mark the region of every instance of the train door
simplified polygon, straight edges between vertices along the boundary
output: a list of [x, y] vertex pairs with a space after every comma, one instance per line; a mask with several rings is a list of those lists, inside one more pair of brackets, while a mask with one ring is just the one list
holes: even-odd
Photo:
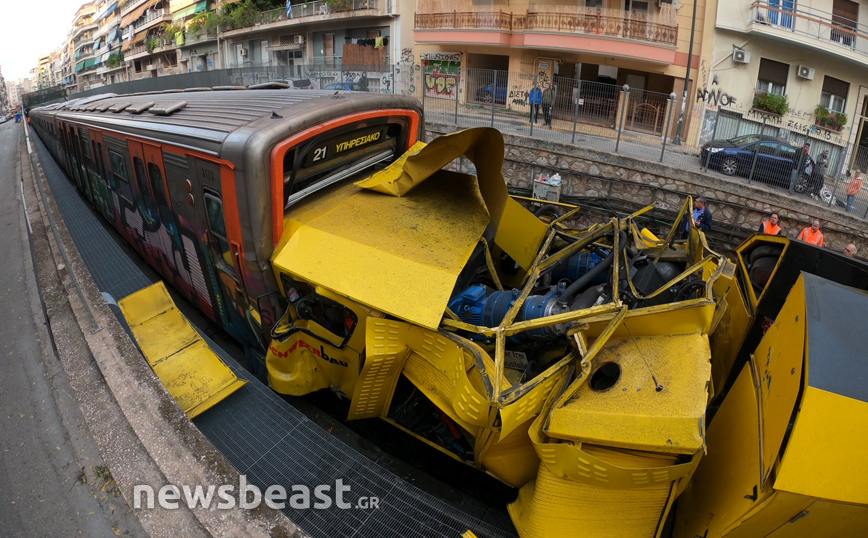
[[90, 184], [93, 192], [94, 204], [107, 220], [114, 222], [114, 209], [107, 183], [106, 162], [103, 149], [103, 140], [102, 133], [98, 131], [91, 131], [90, 144], [90, 148], [91, 158], [88, 164]]
[[71, 125], [68, 128], [69, 149], [68, 153], [71, 161], [70, 166], [71, 167], [70, 174], [81, 192], [86, 193], [86, 184], [83, 178], [80, 164], [81, 162], [80, 145], [79, 138], [77, 134], [75, 126]]
[[[246, 319], [249, 308], [246, 294], [242, 286], [237, 248], [230, 243], [227, 231], [222, 197], [216, 189], [203, 188], [202, 193], [203, 206], [208, 232], [208, 249], [220, 290], [219, 309], [223, 319], [224, 329], [241, 342], [249, 342], [250, 333]], [[219, 167], [215, 166], [217, 174], [219, 178]]]

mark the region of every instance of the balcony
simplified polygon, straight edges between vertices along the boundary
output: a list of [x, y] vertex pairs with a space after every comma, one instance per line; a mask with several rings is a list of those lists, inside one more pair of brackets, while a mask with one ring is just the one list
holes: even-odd
[[807, 46], [820, 51], [834, 54], [868, 66], [868, 26], [836, 17], [829, 13], [808, 7], [796, 6], [785, 8], [780, 2], [761, 0], [753, 3], [750, 8], [750, 19], [747, 26], [748, 32], [773, 39], [791, 41], [803, 46]]
[[134, 28], [136, 32], [140, 31], [157, 24], [161, 22], [171, 22], [171, 13], [165, 9], [159, 9], [146, 12], [145, 16], [134, 23]]
[[306, 18], [317, 17], [334, 19], [336, 14], [340, 14], [346, 17], [359, 16], [370, 16], [387, 15], [379, 9], [387, 5], [387, 0], [338, 0], [329, 7], [329, 3], [325, 1], [316, 1], [292, 5], [291, 19], [287, 19], [285, 7], [261, 12], [240, 10], [233, 12], [235, 16], [225, 20], [221, 27], [222, 31], [227, 32], [283, 22], [287, 22]]
[[634, 13], [616, 9], [601, 9], [581, 7], [570, 7], [570, 12], [555, 11], [515, 13], [499, 11], [426, 12], [424, 3], [420, 2], [415, 17], [416, 42], [497, 45], [524, 47], [569, 49], [621, 56], [669, 64], [674, 63], [678, 30], [674, 11], [664, 4], [659, 14]]

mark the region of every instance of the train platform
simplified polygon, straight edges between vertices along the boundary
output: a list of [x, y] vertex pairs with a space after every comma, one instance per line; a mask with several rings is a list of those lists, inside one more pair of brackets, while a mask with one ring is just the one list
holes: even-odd
[[[114, 446], [105, 459], [124, 498], [132, 505], [134, 485], [147, 485], [156, 489], [164, 485], [233, 485], [243, 479], [263, 492], [276, 485], [293, 494], [293, 486], [313, 489], [322, 485], [348, 487], [342, 503], [334, 502], [323, 508], [286, 505], [280, 512], [260, 504], [257, 509], [210, 510], [197, 507], [179, 510], [132, 508], [145, 533], [168, 536], [231, 535], [358, 537], [460, 536], [469, 530], [481, 537], [515, 536], [515, 530], [503, 519], [470, 502], [443, 499], [419, 487], [311, 419], [248, 373], [227, 350], [200, 328], [203, 337], [246, 385], [190, 423], [163, 389], [128, 336], [116, 302], [156, 281], [154, 274], [142, 268], [80, 196], [36, 137], [32, 135], [40, 175], [31, 179], [33, 204], [39, 205], [47, 239], [53, 254], [53, 277], [63, 283], [52, 288], [46, 306], [52, 324], [65, 298], [81, 328], [80, 337], [87, 342], [90, 357], [66, 356], [67, 337], [56, 338], [64, 369], [89, 372], [74, 391], [83, 402], [84, 413], [101, 449]], [[99, 407], [116, 407], [122, 415], [104, 424], [99, 422]], [[79, 392], [93, 390], [102, 401], [91, 402]], [[123, 438], [130, 449], [124, 455]], [[56, 223], [57, 233], [47, 230]], [[21, 162], [29, 165], [25, 152]], [[102, 376], [102, 386], [93, 387]], [[54, 207], [53, 219], [47, 214]]]

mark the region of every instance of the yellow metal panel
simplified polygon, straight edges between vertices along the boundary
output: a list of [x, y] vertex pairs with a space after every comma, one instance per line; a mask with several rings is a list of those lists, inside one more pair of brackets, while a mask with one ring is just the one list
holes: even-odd
[[495, 433], [494, 440], [485, 452], [481, 459], [481, 464], [484, 469], [506, 483], [514, 487], [521, 487], [530, 481], [537, 473], [540, 461], [528, 436], [528, 428], [534, 420], [529, 420], [519, 425], [506, 437], [501, 439], [500, 434]]
[[553, 410], [546, 433], [552, 437], [629, 448], [691, 454], [704, 447], [704, 418], [707, 399], [707, 385], [710, 375], [708, 337], [698, 334], [691, 335], [621, 338], [613, 337], [594, 359], [595, 369], [606, 362], [618, 364], [622, 373], [616, 384], [607, 390], [595, 391], [588, 382], [582, 386], [564, 407]]
[[452, 405], [451, 396], [452, 385], [447, 375], [443, 371], [439, 371], [435, 366], [416, 352], [411, 352], [406, 361], [402, 372], [436, 407], [440, 409], [465, 430], [472, 432], [477, 430], [478, 426], [463, 420], [455, 411]]
[[770, 488], [763, 492], [760, 487], [758, 407], [751, 368], [744, 366], [740, 374], [710, 425], [708, 431], [708, 452], [695, 472], [689, 485], [679, 498], [674, 538], [714, 537], [723, 536], [725, 531], [760, 504], [771, 492]]
[[317, 215], [306, 214], [307, 222], [297, 228], [283, 247], [275, 252], [273, 263], [278, 270], [287, 272], [378, 310], [432, 329], [438, 327], [458, 276], [472, 253], [489, 221], [479, 190], [470, 176], [441, 171], [433, 179], [401, 198], [364, 191], [345, 197], [340, 204], [332, 205], [317, 201], [311, 202], [322, 209]]
[[784, 524], [773, 533], [769, 534], [769, 538], [792, 538], [815, 537], [842, 538], [868, 537], [868, 507], [834, 503], [826, 501], [817, 500], [801, 512], [797, 512], [790, 521]]
[[348, 416], [349, 420], [375, 417], [387, 415], [393, 393], [405, 361], [410, 351], [401, 339], [401, 324], [374, 318], [369, 318], [366, 327], [367, 341], [365, 363], [355, 387]]
[[514, 390], [524, 392], [514, 402], [500, 408], [501, 426], [501, 435], [509, 436], [511, 432], [529, 419], [535, 417], [540, 411], [553, 388], [565, 375], [570, 365], [567, 360], [562, 360], [523, 386]]
[[187, 415], [192, 418], [207, 410], [246, 383], [238, 378], [207, 345], [175, 306], [163, 283], [158, 282], [119, 301], [119, 305], [136, 340], [157, 375]]
[[[753, 538], [769, 536], [777, 529], [784, 525], [811, 505], [813, 498], [784, 492], [775, 491], [762, 502], [758, 504], [746, 515], [721, 534], [729, 538]], [[816, 535], [803, 535], [807, 536], [818, 536]]]
[[540, 465], [539, 472], [535, 480], [520, 489], [518, 499], [508, 507], [512, 519], [521, 538], [573, 538], [579, 536], [583, 538], [653, 538], [658, 536], [664, 522], [667, 509], [674, 494], [672, 483], [667, 483], [636, 489], [607, 489], [559, 477], [550, 472], [545, 465]]
[[494, 242], [505, 251], [525, 270], [529, 270], [538, 253], [540, 245], [545, 236], [547, 229], [546, 225], [538, 218], [510, 197], [506, 202], [504, 210], [504, 216], [498, 229]]
[[781, 450], [784, 437], [787, 431], [801, 387], [803, 358], [804, 354], [806, 321], [805, 308], [805, 290], [801, 280], [790, 292], [772, 327], [766, 332], [751, 359], [758, 379], [760, 415], [760, 424], [762, 428], [761, 451], [761, 469], [763, 480], [767, 479]]
[[724, 297], [727, 305], [727, 312], [721, 319], [715, 330], [710, 336], [710, 341], [712, 352], [712, 373], [714, 392], [721, 393], [733, 367], [737, 355], [743, 343], [748, 326], [752, 318], [746, 307], [740, 287], [734, 284], [729, 289]]
[[[635, 336], [680, 335], [706, 333], [712, 322], [716, 306], [713, 302], [701, 299], [687, 301], [629, 310], [624, 321], [615, 331], [614, 336]], [[614, 314], [605, 314], [582, 320], [590, 326], [586, 332], [589, 338], [595, 337], [603, 331]]]
[[849, 503], [868, 505], [868, 459], [865, 454], [868, 443], [868, 403], [809, 387], [805, 391], [800, 404], [800, 409], [792, 434], [786, 447], [774, 487], [780, 490]]

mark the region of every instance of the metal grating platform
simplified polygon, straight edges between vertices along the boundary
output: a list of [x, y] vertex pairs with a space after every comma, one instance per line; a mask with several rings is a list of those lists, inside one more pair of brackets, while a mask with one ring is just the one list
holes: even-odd
[[[470, 528], [481, 538], [516, 536], [513, 529], [504, 530], [462, 512], [409, 483], [332, 436], [287, 403], [250, 374], [206, 335], [201, 334], [238, 376], [251, 382], [194, 421], [198, 428], [251, 483], [263, 489], [272, 484], [283, 485], [291, 495], [291, 485], [305, 485], [311, 488], [320, 484], [334, 485], [339, 478], [352, 489], [343, 498], [354, 506], [361, 496], [379, 498], [379, 510], [329, 508], [298, 510], [287, 507], [283, 512], [307, 533], [319, 537], [457, 537]], [[153, 283], [136, 265], [110, 235], [96, 214], [89, 207], [34, 134], [36, 145], [45, 175], [68, 230], [101, 291], [120, 299]]]

